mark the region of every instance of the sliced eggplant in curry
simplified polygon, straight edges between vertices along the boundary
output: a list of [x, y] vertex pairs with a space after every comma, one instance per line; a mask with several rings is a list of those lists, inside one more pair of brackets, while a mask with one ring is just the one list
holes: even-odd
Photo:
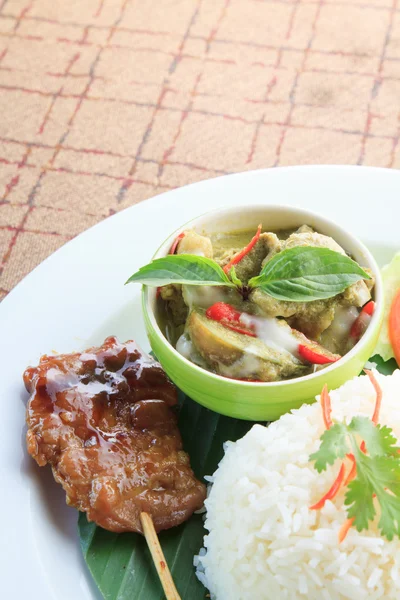
[[238, 379], [244, 379], [264, 381], [276, 381], [306, 374], [308, 368], [288, 351], [281, 351], [268, 345], [261, 339], [233, 331], [222, 324], [207, 318], [204, 312], [192, 309], [187, 322], [187, 331], [195, 348], [210, 367], [216, 373]]

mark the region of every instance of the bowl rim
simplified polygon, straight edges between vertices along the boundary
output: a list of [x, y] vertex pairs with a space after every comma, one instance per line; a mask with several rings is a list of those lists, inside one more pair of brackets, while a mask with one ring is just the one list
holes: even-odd
[[179, 353], [166, 338], [158, 324], [151, 303], [151, 290], [154, 290], [153, 295], [155, 295], [155, 288], [146, 285], [142, 285], [142, 308], [146, 313], [154, 331], [163, 344], [173, 354], [175, 358], [194, 371], [220, 384], [239, 386], [245, 389], [255, 388], [260, 389], [269, 389], [278, 387], [298, 385], [304, 382], [312, 382], [333, 371], [338, 368], [343, 367], [348, 363], [367, 346], [376, 333], [376, 329], [380, 327], [384, 312], [383, 285], [380, 269], [373, 255], [359, 239], [340, 225], [317, 212], [282, 204], [259, 204], [244, 204], [236, 207], [222, 206], [210, 211], [203, 213], [181, 225], [165, 239], [153, 255], [152, 260], [165, 256], [177, 236], [190, 226], [195, 228], [197, 223], [209, 216], [211, 217], [224, 214], [233, 214], [245, 210], [250, 214], [256, 210], [275, 211], [285, 211], [306, 219], [316, 219], [323, 225], [334, 228], [345, 238], [349, 240], [349, 244], [356, 247], [364, 257], [375, 278], [374, 294], [375, 308], [371, 321], [365, 333], [352, 349], [337, 361], [319, 371], [295, 378], [273, 382], [261, 382], [243, 381], [222, 376], [207, 370], [193, 363]]

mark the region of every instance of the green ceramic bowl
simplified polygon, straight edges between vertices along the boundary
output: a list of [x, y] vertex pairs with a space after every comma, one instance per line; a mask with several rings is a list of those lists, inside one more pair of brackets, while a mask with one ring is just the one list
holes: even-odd
[[146, 329], [152, 349], [171, 380], [190, 397], [204, 406], [219, 413], [237, 418], [251, 420], [273, 420], [306, 402], [312, 402], [325, 384], [331, 389], [338, 387], [350, 378], [359, 374], [375, 347], [383, 317], [382, 283], [379, 269], [372, 255], [360, 241], [337, 225], [317, 214], [289, 207], [255, 205], [232, 209], [224, 209], [205, 214], [185, 224], [169, 236], [155, 254], [153, 258], [165, 257], [177, 235], [183, 230], [191, 228], [202, 234], [248, 229], [256, 229], [260, 222], [269, 230], [296, 228], [305, 223], [322, 233], [333, 237], [362, 266], [372, 270], [376, 279], [375, 293], [376, 308], [370, 324], [365, 334], [352, 350], [337, 362], [316, 373], [286, 381], [263, 383], [235, 381], [209, 372], [195, 365], [179, 354], [167, 340], [159, 326], [155, 288], [143, 286], [143, 309]]

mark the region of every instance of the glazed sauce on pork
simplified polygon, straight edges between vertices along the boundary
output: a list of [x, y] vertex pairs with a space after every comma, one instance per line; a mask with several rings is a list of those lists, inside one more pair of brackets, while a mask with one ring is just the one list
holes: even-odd
[[183, 450], [175, 412], [170, 408], [177, 403], [177, 391], [157, 362], [141, 352], [133, 340], [122, 344], [114, 337], [110, 337], [99, 347], [80, 353], [42, 357], [38, 367], [29, 367], [24, 374], [25, 386], [31, 394], [27, 408], [27, 450], [41, 467], [50, 463], [55, 478], [66, 491], [68, 504], [87, 513], [88, 519], [109, 530], [117, 532], [134, 531], [142, 533], [140, 512], [145, 511], [151, 515], [157, 531], [180, 524], [204, 504], [205, 486], [196, 479], [190, 466], [189, 457]]

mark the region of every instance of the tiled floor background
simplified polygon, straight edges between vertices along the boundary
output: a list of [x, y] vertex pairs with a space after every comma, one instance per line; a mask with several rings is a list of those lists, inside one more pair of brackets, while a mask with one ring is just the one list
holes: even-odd
[[37, 264], [67, 240], [110, 214], [161, 192], [193, 181], [246, 169], [305, 163], [343, 163], [400, 167], [400, 0], [0, 0], [0, 299]]

